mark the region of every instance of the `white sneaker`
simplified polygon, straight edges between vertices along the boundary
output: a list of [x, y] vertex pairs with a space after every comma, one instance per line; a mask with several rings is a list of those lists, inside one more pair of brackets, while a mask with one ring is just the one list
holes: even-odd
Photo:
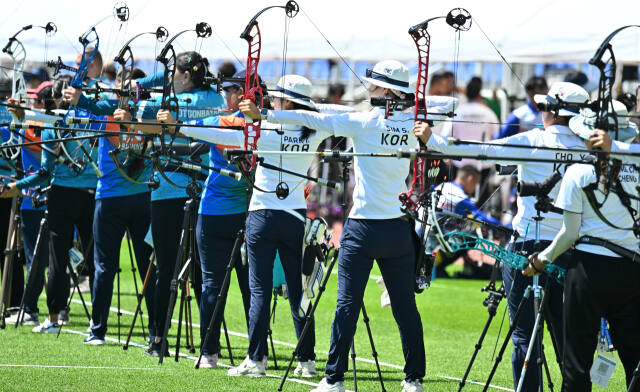
[[310, 391], [313, 392], [345, 392], [345, 389], [344, 382], [342, 381], [337, 382], [333, 384], [329, 384], [326, 380], [326, 378], [323, 378], [316, 388]]
[[210, 368], [214, 369], [217, 368], [218, 354], [206, 355], [207, 354], [203, 355], [202, 356], [199, 367], [202, 368]]
[[106, 344], [105, 340], [94, 335], [91, 335], [84, 339], [83, 343], [90, 345], [98, 346], [99, 345], [104, 345]]
[[257, 377], [261, 377], [266, 375], [264, 368], [264, 365], [262, 361], [257, 362], [252, 360], [247, 356], [243, 362], [239, 366], [232, 368], [228, 370], [228, 376], [242, 376]]
[[60, 330], [60, 326], [57, 322], [52, 322], [47, 318], [43, 323], [37, 326], [32, 329], [32, 332], [37, 333], [58, 333]]
[[310, 360], [303, 362], [298, 362], [297, 366], [293, 373], [295, 377], [311, 378], [316, 376], [316, 370], [315, 361]]
[[[39, 313], [30, 313], [22, 312], [22, 321], [19, 325], [29, 325], [38, 326], [40, 325], [39, 318]], [[13, 314], [9, 317], [4, 320], [8, 324], [15, 324], [17, 320], [19, 312]]]
[[404, 380], [401, 384], [403, 387], [402, 392], [423, 392], [423, 387], [421, 382], [417, 380], [413, 380], [409, 381]]

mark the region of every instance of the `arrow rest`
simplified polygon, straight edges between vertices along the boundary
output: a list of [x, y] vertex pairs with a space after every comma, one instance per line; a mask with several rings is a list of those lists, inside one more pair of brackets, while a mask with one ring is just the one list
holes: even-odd
[[195, 32], [199, 38], [207, 38], [211, 36], [212, 34], [212, 29], [210, 25], [205, 22], [201, 22], [196, 25], [196, 27]]
[[466, 9], [462, 8], [454, 8], [447, 14], [446, 19], [446, 23], [452, 27], [457, 31], [468, 31], [471, 27], [472, 23], [472, 19], [470, 13]]

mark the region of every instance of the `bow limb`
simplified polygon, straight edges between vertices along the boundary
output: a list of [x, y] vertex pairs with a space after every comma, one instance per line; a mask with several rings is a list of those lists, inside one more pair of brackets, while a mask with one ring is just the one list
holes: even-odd
[[130, 176], [125, 169], [120, 161], [119, 155], [120, 151], [119, 148], [115, 148], [108, 153], [116, 168], [122, 177], [128, 181], [134, 184], [145, 185], [149, 186], [151, 189], [156, 189], [159, 185], [157, 181], [152, 177], [152, 179], [147, 181], [140, 181]]

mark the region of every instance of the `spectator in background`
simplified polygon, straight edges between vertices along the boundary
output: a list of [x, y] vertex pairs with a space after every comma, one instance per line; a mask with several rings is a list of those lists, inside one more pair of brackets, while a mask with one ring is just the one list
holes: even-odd
[[[498, 124], [499, 120], [495, 114], [486, 104], [480, 93], [481, 93], [483, 83], [481, 77], [473, 76], [467, 85], [465, 94], [468, 102], [460, 105], [456, 111], [456, 117], [451, 121], [445, 122], [442, 129], [441, 136], [449, 136], [464, 140], [485, 141], [491, 140], [499, 131]], [[478, 168], [481, 167], [479, 162], [474, 160], [465, 159], [460, 161], [454, 161], [454, 164], [458, 167], [471, 164]], [[486, 164], [487, 167], [491, 166]]]
[[431, 95], [447, 95], [445, 94], [444, 94], [445, 88], [443, 80], [443, 75], [441, 74], [433, 74], [430, 81], [428, 94]]
[[230, 61], [223, 61], [218, 68], [218, 72], [222, 74], [223, 77], [233, 77], [237, 72], [237, 70], [234, 64]]
[[25, 80], [27, 83], [27, 88], [38, 88], [43, 82], [51, 80], [48, 72], [45, 68], [41, 67], [33, 69], [30, 73], [25, 72], [24, 75]]
[[528, 96], [529, 100], [526, 104], [519, 107], [509, 114], [505, 123], [502, 127], [500, 131], [494, 138], [499, 139], [507, 137], [536, 128], [541, 127], [542, 121], [542, 114], [538, 111], [533, 99], [534, 95], [538, 94], [545, 95], [548, 91], [548, 86], [545, 77], [534, 76], [529, 79], [525, 85], [525, 89]]
[[340, 83], [334, 83], [329, 85], [328, 89], [328, 93], [327, 102], [331, 104], [342, 104], [342, 98], [345, 92], [345, 86]]
[[117, 70], [115, 64], [112, 62], [104, 66], [102, 70], [103, 78], [103, 82], [105, 82], [115, 87], [115, 83], [117, 75]]
[[597, 90], [598, 86], [597, 82], [588, 79], [588, 77], [583, 72], [579, 71], [571, 71], [564, 77], [564, 81], [576, 84], [580, 86], [586, 90], [590, 95], [593, 91]]

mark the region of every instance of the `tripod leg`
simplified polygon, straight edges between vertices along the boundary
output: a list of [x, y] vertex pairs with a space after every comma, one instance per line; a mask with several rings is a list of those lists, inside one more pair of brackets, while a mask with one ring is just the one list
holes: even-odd
[[175, 352], [175, 361], [178, 362], [180, 346], [181, 337], [181, 333], [184, 310], [186, 301], [185, 300], [185, 291], [184, 287], [181, 287], [181, 294], [179, 310], [178, 324], [177, 333], [177, 338]]
[[[70, 305], [72, 301], [74, 293], [77, 291], [79, 295], [84, 310], [88, 320], [90, 322], [91, 318], [85, 301], [81, 291], [80, 290], [79, 285], [78, 278], [74, 271], [72, 266], [70, 260], [67, 260], [67, 268], [74, 284], [73, 290], [68, 300], [67, 304], [66, 309], [70, 309]], [[63, 326], [63, 322], [59, 323], [60, 327], [56, 336], [58, 339]]]
[[[168, 348], [168, 331], [170, 327], [171, 320], [176, 302], [178, 286], [178, 279], [180, 272], [180, 270], [184, 263], [184, 257], [186, 254], [186, 248], [189, 240], [188, 238], [188, 227], [192, 208], [193, 200], [188, 200], [185, 204], [182, 230], [172, 279], [170, 283], [170, 293], [168, 305], [161, 343], [161, 353], [165, 353]], [[160, 355], [158, 364], [162, 364], [164, 355]]]
[[386, 391], [383, 380], [379, 363], [378, 358], [378, 354], [375, 348], [375, 344], [373, 339], [372, 332], [370, 326], [369, 320], [364, 303], [362, 305], [362, 310], [363, 320], [365, 324], [372, 351], [372, 355], [374, 359], [376, 366], [382, 392]]
[[121, 269], [119, 265], [118, 264], [117, 273], [117, 305], [117, 325], [118, 337], [118, 341], [120, 344], [120, 340], [121, 330], [120, 332], [121, 324], [121, 316], [122, 314], [120, 304], [120, 275]]
[[[131, 266], [132, 275], [136, 297], [140, 301], [144, 294], [139, 293], [136, 274], [137, 270], [134, 261], [134, 255], [132, 251], [131, 236], [129, 231], [127, 228], [126, 232], [126, 236], [127, 244]], [[140, 320], [142, 331], [143, 336], [145, 341], [147, 340], [146, 330], [144, 325], [144, 321], [142, 315], [142, 311], [141, 306], [136, 310], [140, 312]]]
[[14, 327], [17, 328], [23, 320], [25, 308], [25, 301], [32, 290], [34, 290], [34, 286], [37, 274], [41, 263], [40, 258], [41, 250], [47, 234], [48, 225], [47, 222], [47, 212], [45, 211], [43, 217], [40, 222], [40, 225], [32, 258], [31, 267], [28, 272], [26, 285], [21, 300], [15, 325]]
[[198, 369], [202, 358], [202, 350], [206, 347], [216, 319], [221, 311], [222, 305], [226, 300], [230, 282], [231, 273], [235, 265], [236, 259], [240, 257], [240, 249], [244, 240], [244, 229], [240, 229], [237, 234], [230, 257], [230, 260], [226, 268], [225, 276], [221, 287], [211, 319], [201, 346], [201, 351], [194, 368]]
[[500, 349], [483, 389], [483, 392], [487, 392], [493, 377], [502, 359], [504, 353], [509, 343], [509, 341], [517, 325], [525, 306], [526, 302], [529, 300], [531, 292], [531, 288], [532, 287], [528, 286], [517, 309], [516, 314]]
[[138, 313], [142, 319], [142, 310], [141, 312], [142, 301], [148, 285], [152, 269], [153, 269], [153, 259], [155, 256], [155, 254], [152, 254], [151, 259], [148, 266], [143, 284], [142, 291], [138, 298], [136, 309], [133, 316], [133, 320], [130, 326], [126, 341], [122, 349], [127, 351], [129, 344], [133, 331]]
[[639, 384], [640, 380], [640, 361], [633, 372], [633, 376], [629, 384], [629, 386], [627, 392], [634, 392], [634, 391]]
[[485, 337], [495, 315], [495, 314], [489, 314], [489, 317], [475, 346], [475, 348], [465, 372], [459, 384], [458, 392], [462, 390], [466, 382], [466, 380], [469, 374], [473, 364], [479, 351], [482, 347], [482, 343]]
[[[542, 349], [540, 346], [541, 339], [542, 313], [543, 308], [545, 305], [548, 297], [542, 294], [542, 302], [538, 297], [539, 307], [535, 308], [537, 313], [535, 321], [532, 335], [531, 340], [528, 347], [525, 359], [516, 391], [519, 392], [521, 391], [524, 385], [524, 379], [526, 375], [528, 369], [528, 365], [530, 360], [534, 345], [538, 342], [540, 351]], [[534, 286], [537, 285], [537, 281], [534, 276]], [[542, 380], [540, 380], [540, 388], [543, 388]], [[540, 378], [542, 377], [542, 369], [540, 369]], [[542, 362], [539, 360], [539, 366], [542, 366]]]
[[[284, 375], [278, 388], [278, 392], [282, 392], [285, 382], [292, 367], [294, 361], [310, 328], [312, 320], [321, 298], [326, 288], [327, 283], [331, 275], [331, 273], [338, 259], [338, 251], [335, 250], [328, 265], [324, 278], [318, 290], [318, 294], [306, 315], [306, 320], [302, 331], [290, 359]], [[326, 265], [327, 261], [322, 251], [316, 248], [318, 259], [322, 261]]]
[[[271, 352], [274, 364], [274, 369], [279, 370], [274, 344], [273, 343], [272, 330], [269, 321], [267, 332], [269, 339], [271, 348]], [[272, 310], [271, 308], [271, 313], [268, 320], [272, 320], [272, 317], [274, 317], [276, 309], [277, 301], [277, 294], [274, 289], [273, 301], [274, 299]], [[267, 352], [267, 357], [269, 353], [268, 351], [268, 347], [266, 348]]]
[[0, 292], [0, 328], [4, 329], [6, 327], [5, 314], [10, 303], [11, 298], [11, 290], [13, 271], [19, 240], [19, 229], [18, 198], [14, 197], [12, 201], [12, 207], [10, 217], [9, 227], [5, 250], [4, 251], [4, 261], [2, 279], [2, 288]]
[[187, 308], [186, 306], [187, 314], [186, 316], [187, 326], [186, 330], [188, 331], [187, 337], [188, 343], [188, 348], [190, 353], [195, 353], [195, 348], [193, 334], [193, 328], [192, 309], [191, 305], [192, 297], [190, 293], [189, 281], [186, 285], [187, 295]]
[[354, 386], [354, 391], [356, 392], [358, 391], [357, 378], [356, 360], [357, 356], [355, 350], [355, 333], [354, 335], [354, 339], [352, 340], [351, 349], [352, 369], [353, 380]]
[[234, 360], [233, 357], [231, 345], [230, 341], [227, 327], [225, 319], [223, 315], [222, 321], [224, 332], [227, 347], [231, 366], [235, 366]]

